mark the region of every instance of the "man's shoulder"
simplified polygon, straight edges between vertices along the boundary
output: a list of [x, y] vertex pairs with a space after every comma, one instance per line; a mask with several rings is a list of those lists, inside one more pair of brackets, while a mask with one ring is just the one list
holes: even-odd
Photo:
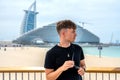
[[75, 48], [81, 48], [81, 46], [77, 44], [73, 44], [72, 42], [72, 46]]
[[56, 44], [55, 46], [53, 46], [49, 51], [48, 49], [47, 53], [51, 53], [51, 54], [55, 52], [57, 49], [58, 48]]

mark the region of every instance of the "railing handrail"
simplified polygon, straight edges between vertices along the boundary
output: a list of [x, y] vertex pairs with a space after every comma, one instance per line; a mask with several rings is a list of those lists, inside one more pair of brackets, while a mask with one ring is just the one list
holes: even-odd
[[[0, 72], [45, 72], [45, 71], [44, 67], [0, 67]], [[120, 67], [87, 67], [86, 70], [86, 72], [96, 72], [99, 73], [97, 72], [102, 73], [120, 73]]]
[[86, 72], [96, 72], [99, 73], [97, 72], [102, 73], [120, 73], [120, 67], [88, 67], [86, 70]]
[[42, 67], [0, 67], [0, 72], [45, 72], [45, 69]]

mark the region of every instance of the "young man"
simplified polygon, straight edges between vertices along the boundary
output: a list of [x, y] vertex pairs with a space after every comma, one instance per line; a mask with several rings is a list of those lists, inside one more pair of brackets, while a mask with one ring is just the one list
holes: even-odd
[[72, 44], [72, 41], [73, 43], [76, 37], [76, 27], [75, 23], [71, 22], [73, 21], [67, 20], [62, 20], [64, 21], [59, 21], [57, 24], [57, 31], [59, 35], [60, 39], [60, 42], [47, 52], [45, 60], [45, 64], [44, 64], [46, 76], [47, 80], [82, 80], [82, 77], [80, 77], [84, 74], [85, 68], [85, 66], [84, 55], [81, 47], [75, 44]]

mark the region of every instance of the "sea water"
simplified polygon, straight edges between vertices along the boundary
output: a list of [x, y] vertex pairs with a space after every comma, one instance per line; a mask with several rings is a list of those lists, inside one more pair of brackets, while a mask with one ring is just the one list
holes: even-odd
[[99, 47], [91, 47], [87, 46], [89, 47], [82, 47], [83, 49], [84, 54], [93, 55], [98, 56], [102, 55], [101, 56], [109, 57], [113, 57], [120, 58], [120, 46], [114, 46], [102, 47], [101, 51], [100, 49], [97, 48]]

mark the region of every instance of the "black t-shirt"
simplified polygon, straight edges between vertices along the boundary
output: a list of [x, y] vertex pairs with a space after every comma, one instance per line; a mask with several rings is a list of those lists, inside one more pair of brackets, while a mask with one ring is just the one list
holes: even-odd
[[[84, 56], [83, 51], [81, 47], [75, 44], [71, 44], [70, 46], [66, 48], [58, 46], [58, 45], [55, 46], [47, 52], [46, 56], [45, 61], [44, 67], [48, 69], [52, 69], [56, 70], [57, 69], [64, 64], [65, 61], [70, 60], [74, 60], [75, 61], [75, 65], [79, 66], [80, 64], [80, 60], [83, 60], [84, 58]], [[81, 77], [78, 73], [76, 68], [72, 67], [74, 68], [71, 68], [63, 72], [57, 79], [58, 80], [83, 80], [79, 78], [81, 78]]]

